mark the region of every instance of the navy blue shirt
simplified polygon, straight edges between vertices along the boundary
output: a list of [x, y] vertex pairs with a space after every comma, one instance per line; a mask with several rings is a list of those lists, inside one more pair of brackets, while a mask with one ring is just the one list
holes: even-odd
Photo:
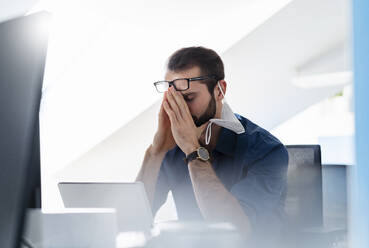
[[[233, 196], [237, 198], [245, 213], [248, 217], [254, 230], [268, 226], [272, 223], [277, 224], [282, 223], [284, 216], [284, 205], [287, 175], [288, 154], [284, 145], [276, 138], [267, 131], [245, 118], [236, 114], [246, 131], [242, 134], [237, 134], [222, 127], [215, 149], [210, 153], [212, 166], [216, 174], [225, 187]], [[153, 206], [153, 213], [155, 213], [166, 200], [168, 192], [171, 191], [174, 199], [179, 220], [187, 221], [190, 220], [201, 220], [203, 219], [195, 198], [187, 164], [184, 162], [185, 154], [177, 146], [165, 154], [160, 170], [156, 187]]]

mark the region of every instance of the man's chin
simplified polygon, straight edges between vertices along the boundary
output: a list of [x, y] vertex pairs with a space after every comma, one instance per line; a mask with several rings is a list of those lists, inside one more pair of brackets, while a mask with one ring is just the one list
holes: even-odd
[[197, 128], [201, 128], [202, 127], [206, 124], [210, 122], [208, 120], [207, 122], [197, 123], [195, 123], [195, 125]]
[[209, 123], [210, 117], [207, 121], [203, 121], [199, 122], [197, 118], [193, 118], [194, 123], [197, 128], [201, 128], [200, 127], [205, 125], [205, 124]]

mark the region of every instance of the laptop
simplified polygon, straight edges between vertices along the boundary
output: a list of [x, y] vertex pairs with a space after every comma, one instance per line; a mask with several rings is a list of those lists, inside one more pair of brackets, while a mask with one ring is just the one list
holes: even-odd
[[101, 182], [60, 182], [58, 185], [65, 208], [115, 208], [117, 212], [118, 229], [120, 232], [137, 231], [149, 232], [153, 224], [153, 217], [151, 209], [144, 186], [143, 182], [123, 183]]

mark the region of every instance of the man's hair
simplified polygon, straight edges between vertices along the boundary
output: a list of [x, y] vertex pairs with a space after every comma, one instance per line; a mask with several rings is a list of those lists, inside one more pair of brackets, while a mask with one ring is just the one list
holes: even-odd
[[224, 66], [222, 61], [219, 55], [214, 51], [207, 48], [201, 47], [188, 47], [180, 49], [173, 53], [169, 58], [167, 66], [167, 69], [171, 71], [181, 71], [193, 68], [193, 67], [197, 66], [200, 68], [202, 75], [200, 76], [210, 75], [214, 75], [217, 80], [211, 79], [202, 81], [207, 85], [207, 88], [211, 95], [218, 80], [224, 80]]

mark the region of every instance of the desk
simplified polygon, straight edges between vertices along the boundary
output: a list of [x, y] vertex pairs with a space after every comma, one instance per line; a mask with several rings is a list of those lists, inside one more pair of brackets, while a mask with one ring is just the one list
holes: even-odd
[[[49, 248], [63, 247], [84, 248], [125, 248], [129, 247], [164, 248], [168, 247], [185, 248], [204, 248], [208, 247], [215, 248], [222, 248], [255, 247], [250, 243], [246, 242], [232, 225], [227, 223], [185, 222], [166, 222], [155, 224], [152, 230], [145, 232], [130, 231], [118, 233], [115, 212], [113, 209], [99, 209], [91, 210], [89, 214], [84, 208], [82, 213], [76, 213], [75, 210], [69, 210], [69, 213], [46, 214], [38, 210], [29, 211], [27, 217], [26, 230], [24, 236], [36, 248], [46, 247]], [[302, 247], [303, 243], [307, 247], [325, 247], [343, 248], [347, 247], [347, 243], [345, 239], [346, 231], [342, 235], [334, 230], [330, 231], [323, 228], [322, 230], [311, 230], [302, 235], [295, 235], [291, 232], [285, 234], [286, 242], [281, 247]], [[278, 247], [278, 242], [268, 246]]]
[[130, 247], [147, 247], [151, 248], [174, 247], [178, 248], [191, 247], [191, 248], [196, 247], [202, 248], [207, 247], [217, 248], [218, 247], [244, 247], [244, 242], [234, 226], [228, 223], [217, 223], [195, 222], [182, 222], [174, 221], [155, 224], [150, 233], [145, 235], [143, 232], [127, 232], [118, 234], [117, 241], [117, 248]]
[[88, 211], [83, 208], [80, 213], [75, 209], [68, 209], [68, 212], [60, 213], [44, 213], [39, 210], [32, 210], [28, 211], [24, 237], [35, 248], [47, 247], [48, 248], [60, 247], [87, 248], [116, 248], [139, 247], [148, 247], [152, 248], [161, 247], [177, 247], [175, 248], [188, 247], [210, 247], [214, 248], [221, 247], [244, 247], [239, 234], [233, 225], [226, 223], [184, 222], [168, 222], [155, 224], [153, 228], [145, 232], [131, 231], [118, 233], [115, 211], [114, 209], [92, 209]]

